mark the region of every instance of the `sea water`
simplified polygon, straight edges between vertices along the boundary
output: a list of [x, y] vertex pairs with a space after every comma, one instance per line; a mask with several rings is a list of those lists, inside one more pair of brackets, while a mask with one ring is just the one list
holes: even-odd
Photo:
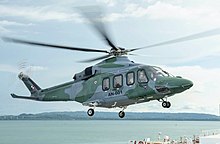
[[0, 144], [127, 144], [129, 140], [142, 140], [145, 138], [150, 138], [154, 140], [158, 139], [158, 133], [161, 133], [161, 139], [165, 134], [172, 138], [177, 139], [181, 136], [193, 137], [194, 134], [200, 134], [202, 130], [220, 129], [220, 121], [145, 121], [111, 120], [73, 120], [71, 121], [0, 121]]

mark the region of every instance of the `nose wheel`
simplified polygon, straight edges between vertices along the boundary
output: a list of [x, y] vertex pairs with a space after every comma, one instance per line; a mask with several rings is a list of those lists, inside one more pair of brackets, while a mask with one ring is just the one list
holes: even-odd
[[94, 109], [90, 108], [90, 110], [89, 108], [87, 112], [88, 116], [90, 116], [90, 117], [94, 115]]
[[171, 103], [168, 101], [167, 100], [167, 96], [165, 101], [162, 97], [162, 99], [158, 99], [159, 102], [162, 102], [162, 107], [165, 108], [170, 108], [171, 107]]

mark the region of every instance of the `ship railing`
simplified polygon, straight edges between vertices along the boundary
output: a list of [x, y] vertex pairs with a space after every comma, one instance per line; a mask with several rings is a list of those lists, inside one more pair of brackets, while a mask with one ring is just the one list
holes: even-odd
[[199, 135], [201, 136], [205, 136], [216, 135], [220, 134], [220, 129], [213, 129], [211, 130], [202, 130], [201, 134]]

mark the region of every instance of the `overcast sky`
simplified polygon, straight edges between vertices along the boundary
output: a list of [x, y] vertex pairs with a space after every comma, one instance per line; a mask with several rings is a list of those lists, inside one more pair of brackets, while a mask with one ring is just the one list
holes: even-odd
[[[76, 10], [76, 7], [88, 5], [101, 5], [105, 11], [105, 21], [109, 32], [114, 42], [120, 47], [131, 48], [139, 47], [173, 39], [217, 28], [220, 28], [220, 5], [219, 0], [145, 0], [134, 1], [130, 0], [83, 0], [48, 0], [49, 1], [39, 0], [38, 1], [30, 0], [16, 1], [0, 0], [0, 36], [7, 36], [64, 45], [105, 49], [110, 49], [88, 23], [83, 20]], [[159, 66], [168, 71], [174, 75], [179, 75], [193, 81], [194, 85], [191, 89], [183, 93], [174, 96], [168, 99], [172, 104], [171, 109], [163, 109], [158, 101], [154, 101], [137, 105], [129, 106], [126, 111], [149, 112], [193, 112], [214, 114], [218, 115], [219, 111], [220, 97], [219, 93], [220, 85], [220, 35], [216, 35], [211, 37], [180, 43], [137, 51], [136, 54], [145, 55], [149, 55], [138, 57], [130, 56], [129, 59], [139, 63]], [[76, 102], [48, 102], [48, 103], [15, 99], [10, 97], [10, 93], [15, 93], [23, 95], [29, 95], [29, 93], [17, 76], [20, 71], [25, 71], [43, 88], [49, 87], [58, 84], [72, 80], [74, 74], [95, 63], [76, 63], [85, 58], [93, 58], [102, 54], [76, 52], [38, 47], [34, 47], [22, 45], [7, 43], [0, 41], [0, 115], [9, 114], [32, 113], [36, 113], [48, 111], [80, 111], [89, 109]], [[97, 108], [96, 111], [118, 111], [121, 109], [107, 109]]]

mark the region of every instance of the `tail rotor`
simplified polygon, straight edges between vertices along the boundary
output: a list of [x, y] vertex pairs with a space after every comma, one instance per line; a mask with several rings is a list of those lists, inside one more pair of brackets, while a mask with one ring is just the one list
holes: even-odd
[[20, 78], [18, 77], [18, 73], [22, 73], [26, 75], [31, 76], [33, 75], [33, 66], [29, 63], [27, 59], [22, 59], [24, 60], [20, 60], [15, 67], [12, 72], [11, 74], [10, 72], [9, 78], [10, 80], [8, 82], [8, 86], [11, 90], [15, 91], [19, 91], [17, 90], [23, 87], [20, 84]]

